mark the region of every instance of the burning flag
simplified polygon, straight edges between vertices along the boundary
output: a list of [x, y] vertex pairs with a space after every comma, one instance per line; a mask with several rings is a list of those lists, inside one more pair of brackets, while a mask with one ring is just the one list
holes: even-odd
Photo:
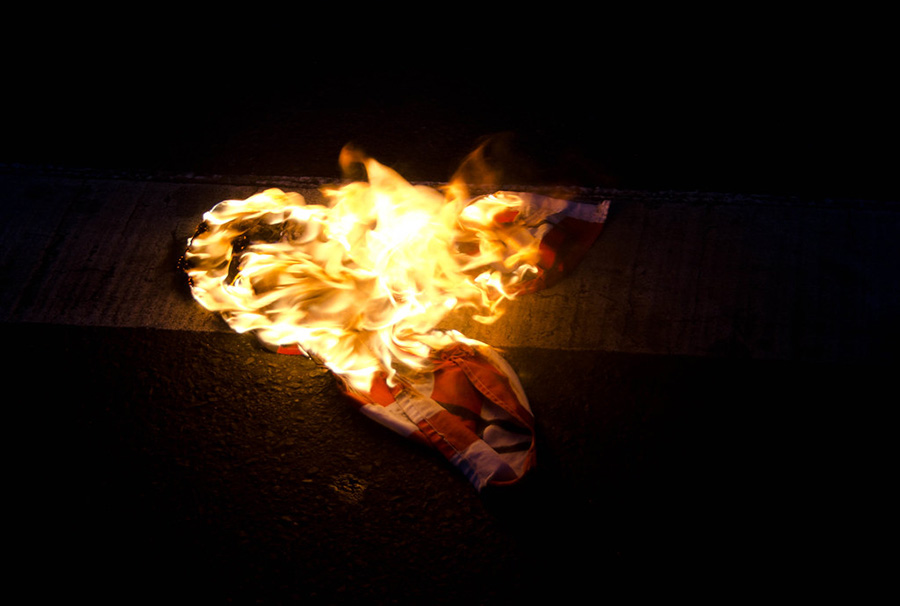
[[401, 434], [435, 448], [465, 473], [476, 488], [517, 482], [535, 463], [533, 414], [516, 374], [490, 346], [437, 326], [453, 309], [468, 308], [480, 322], [492, 322], [502, 313], [504, 304], [517, 296], [550, 285], [580, 260], [602, 228], [608, 205], [579, 204], [538, 195], [503, 191], [474, 197], [458, 182], [443, 191], [407, 182], [394, 171], [369, 158], [345, 149], [341, 159], [346, 169], [354, 162], [364, 165], [368, 179], [325, 190], [326, 204], [308, 204], [300, 194], [270, 189], [243, 200], [225, 200], [207, 212], [184, 257], [194, 299], [219, 315], [238, 333], [252, 332], [273, 352], [313, 356], [333, 372], [362, 413]]

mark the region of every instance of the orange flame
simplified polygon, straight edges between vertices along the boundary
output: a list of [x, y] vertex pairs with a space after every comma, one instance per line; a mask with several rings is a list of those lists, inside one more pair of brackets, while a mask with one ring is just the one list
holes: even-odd
[[435, 330], [451, 309], [470, 308], [478, 321], [491, 322], [502, 313], [502, 303], [514, 297], [517, 287], [535, 275], [539, 241], [515, 217], [523, 201], [514, 194], [498, 193], [469, 199], [465, 186], [454, 184], [442, 191], [409, 183], [392, 169], [347, 148], [340, 154], [343, 167], [360, 162], [369, 179], [323, 190], [327, 204], [308, 204], [300, 194], [269, 189], [243, 200], [225, 200], [206, 213], [199, 233], [190, 240], [185, 260], [194, 298], [208, 310], [220, 313], [230, 327], [240, 333], [252, 331], [269, 347], [295, 345], [318, 359], [357, 390], [367, 391], [376, 375], [384, 372], [391, 385], [411, 373], [427, 370], [431, 353], [466, 338], [454, 331]]

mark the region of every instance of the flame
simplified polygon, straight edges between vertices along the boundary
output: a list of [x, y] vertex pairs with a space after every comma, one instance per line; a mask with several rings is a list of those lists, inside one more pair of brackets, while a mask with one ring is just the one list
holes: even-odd
[[363, 165], [368, 179], [322, 190], [326, 204], [308, 204], [300, 194], [269, 189], [243, 200], [224, 200], [205, 214], [197, 234], [189, 241], [185, 259], [193, 296], [204, 308], [218, 313], [238, 333], [253, 332], [268, 347], [296, 346], [318, 359], [355, 389], [366, 392], [377, 375], [386, 376], [390, 385], [428, 369], [431, 354], [453, 343], [467, 340], [460, 333], [436, 328], [450, 311], [468, 307], [478, 321], [491, 322], [501, 315], [504, 302], [515, 297], [518, 288], [536, 275], [540, 241], [517, 219], [522, 201], [517, 195], [503, 192], [470, 198], [464, 185], [455, 182], [441, 191], [427, 186], [411, 184], [392, 169], [347, 148], [340, 156], [346, 170], [354, 163]]

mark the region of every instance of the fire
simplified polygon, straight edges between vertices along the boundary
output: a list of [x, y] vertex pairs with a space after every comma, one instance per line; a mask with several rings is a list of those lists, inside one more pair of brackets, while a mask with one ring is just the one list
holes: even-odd
[[409, 384], [432, 364], [433, 354], [455, 343], [470, 342], [458, 332], [436, 329], [450, 311], [468, 307], [478, 321], [491, 322], [502, 314], [503, 306], [538, 274], [539, 234], [522, 220], [523, 198], [507, 191], [470, 198], [465, 187], [454, 184], [442, 190], [410, 183], [391, 169], [369, 158], [345, 149], [340, 158], [345, 167], [361, 162], [368, 178], [324, 190], [325, 204], [308, 204], [300, 194], [269, 189], [243, 200], [224, 200], [205, 214], [199, 232], [190, 240], [185, 259], [193, 296], [206, 309], [219, 313], [237, 333], [252, 332], [269, 347], [296, 346], [323, 363], [353, 389], [366, 393], [377, 376], [385, 376], [389, 386]]

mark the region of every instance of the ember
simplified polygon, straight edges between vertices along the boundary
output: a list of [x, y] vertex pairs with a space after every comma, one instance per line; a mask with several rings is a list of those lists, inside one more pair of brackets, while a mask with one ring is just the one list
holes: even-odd
[[[452, 330], [436, 329], [450, 311], [468, 307], [478, 321], [491, 322], [501, 315], [504, 303], [520, 293], [537, 288], [547, 270], [547, 251], [540, 243], [558, 216], [576, 207], [562, 200], [505, 192], [471, 198], [463, 184], [453, 183], [443, 191], [410, 183], [377, 161], [346, 149], [341, 154], [342, 165], [363, 164], [369, 180], [324, 190], [327, 204], [307, 204], [300, 194], [271, 189], [242, 200], [223, 201], [205, 214], [203, 224], [189, 244], [185, 259], [194, 298], [207, 309], [219, 313], [235, 332], [253, 332], [270, 350], [302, 353], [318, 359], [336, 375], [364, 413], [403, 434], [436, 447], [464, 470], [477, 487], [518, 480], [534, 462], [532, 414], [515, 374], [491, 348]], [[591, 207], [591, 223], [599, 228], [605, 217], [605, 207]]]

